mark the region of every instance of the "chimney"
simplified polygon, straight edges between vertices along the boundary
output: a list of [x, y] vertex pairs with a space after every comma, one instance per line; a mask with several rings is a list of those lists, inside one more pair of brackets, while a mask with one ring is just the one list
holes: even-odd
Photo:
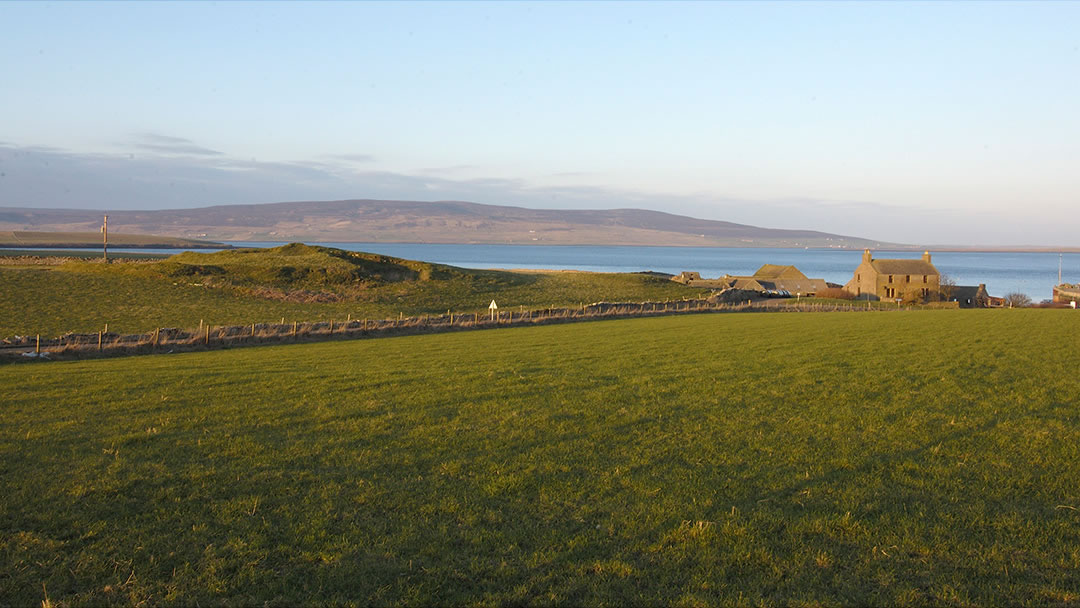
[[928, 251], [924, 251], [923, 255], [922, 256], [923, 261], [928, 262], [926, 263], [931, 263], [931, 255]]
[[869, 249], [865, 249], [863, 255], [862, 260], [864, 263], [868, 263], [872, 261], [871, 251]]

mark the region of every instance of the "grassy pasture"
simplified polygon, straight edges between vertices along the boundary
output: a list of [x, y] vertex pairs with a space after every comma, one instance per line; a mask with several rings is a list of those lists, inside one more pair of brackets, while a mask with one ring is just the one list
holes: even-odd
[[1080, 599], [1080, 378], [1064, 347], [1080, 341], [1080, 317], [1071, 311], [1010, 311], [701, 315], [65, 363], [0, 366], [0, 605], [34, 605], [45, 597], [63, 605], [348, 603], [357, 604], [807, 604], [1072, 605]]
[[37, 334], [55, 336], [67, 332], [93, 332], [108, 323], [112, 332], [145, 332], [157, 327], [198, 327], [200, 320], [213, 325], [241, 325], [254, 322], [307, 321], [353, 318], [391, 318], [429, 314], [485, 311], [492, 298], [504, 309], [536, 308], [602, 301], [632, 301], [678, 299], [709, 293], [658, 277], [634, 274], [514, 272], [473, 270], [319, 247], [296, 245], [264, 250], [235, 250], [208, 254], [184, 253], [156, 262], [105, 264], [75, 261], [48, 268], [0, 266], [0, 337]]

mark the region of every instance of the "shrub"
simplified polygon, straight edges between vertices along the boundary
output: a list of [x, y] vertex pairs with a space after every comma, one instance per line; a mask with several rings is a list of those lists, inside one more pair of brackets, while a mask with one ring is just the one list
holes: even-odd
[[836, 299], [851, 300], [855, 300], [855, 295], [845, 289], [837, 287], [829, 287], [816, 293], [816, 297]]
[[1030, 306], [1032, 302], [1030, 297], [1025, 294], [1017, 292], [1010, 292], [1003, 297], [1007, 306], [1011, 308], [1018, 308]]

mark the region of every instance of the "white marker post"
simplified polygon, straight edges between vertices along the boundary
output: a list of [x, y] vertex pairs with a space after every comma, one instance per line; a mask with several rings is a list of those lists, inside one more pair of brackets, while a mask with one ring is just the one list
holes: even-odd
[[489, 306], [490, 313], [491, 317], [491, 320], [495, 321], [495, 315], [498, 308], [497, 304], [496, 304], [495, 300], [492, 300]]

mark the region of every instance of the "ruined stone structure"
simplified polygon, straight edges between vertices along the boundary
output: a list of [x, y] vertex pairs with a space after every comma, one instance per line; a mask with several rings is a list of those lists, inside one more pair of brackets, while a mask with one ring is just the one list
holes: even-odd
[[857, 267], [851, 280], [843, 288], [858, 298], [875, 300], [888, 299], [926, 299], [939, 293], [940, 274], [931, 261], [930, 252], [924, 252], [921, 259], [874, 259], [869, 249], [864, 251], [861, 264]]

